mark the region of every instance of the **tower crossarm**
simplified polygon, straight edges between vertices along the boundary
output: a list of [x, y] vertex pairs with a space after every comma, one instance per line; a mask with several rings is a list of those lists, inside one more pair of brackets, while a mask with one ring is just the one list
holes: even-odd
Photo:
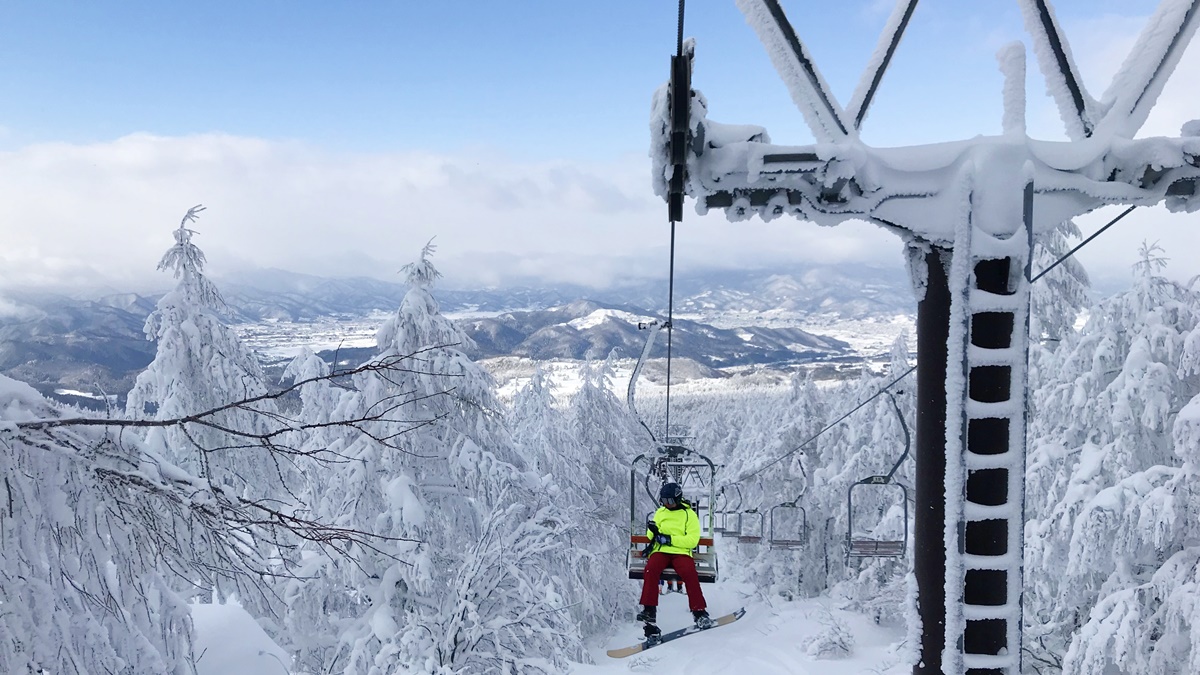
[[[766, 220], [785, 215], [829, 225], [856, 218], [906, 230], [930, 242], [949, 243], [964, 208], [955, 178], [966, 172], [987, 180], [976, 182], [976, 191], [991, 187], [1007, 195], [1027, 164], [1032, 165], [1036, 191], [1035, 226], [1039, 230], [1108, 204], [1154, 205], [1163, 201], [1172, 212], [1200, 210], [1200, 137], [1126, 139], [1110, 136], [1071, 142], [1040, 141], [1009, 136], [981, 136], [970, 140], [897, 148], [874, 148], [850, 137], [842, 142], [797, 146], [772, 145], [762, 127], [720, 124], [706, 120], [704, 105], [694, 106], [691, 126], [693, 138], [687, 153], [686, 194], [695, 200], [698, 213], [720, 208], [732, 222], [758, 216]], [[653, 141], [652, 152], [664, 151], [667, 138]], [[665, 195], [666, 183], [658, 177], [657, 192]]]

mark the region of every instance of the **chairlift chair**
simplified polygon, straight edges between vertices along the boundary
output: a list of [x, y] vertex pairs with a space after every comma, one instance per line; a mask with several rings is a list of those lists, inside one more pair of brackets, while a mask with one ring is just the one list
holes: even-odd
[[[871, 476], [850, 486], [848, 493], [848, 531], [846, 543], [847, 561], [873, 557], [903, 557], [907, 550], [908, 497], [907, 488], [900, 483], [892, 482], [889, 476]], [[885, 489], [890, 488], [899, 489], [904, 512], [904, 522], [903, 533], [900, 539], [885, 539], [854, 532], [854, 494], [856, 489], [861, 489], [867, 486], [877, 486]]]
[[[893, 480], [895, 474], [909, 454], [911, 438], [906, 422], [895, 398], [891, 392], [887, 392], [901, 425], [905, 440], [905, 450], [887, 475], [870, 476], [851, 485], [847, 493], [848, 515], [847, 521], [848, 527], [845, 544], [847, 563], [867, 558], [878, 557], [903, 557], [907, 552], [909, 515], [907, 488]], [[904, 516], [901, 539], [885, 539], [854, 532], [854, 498], [856, 490], [868, 489], [899, 489]]]
[[[738, 534], [738, 543], [743, 543], [762, 544], [765, 521], [765, 515], [757, 509], [752, 508], [745, 511], [741, 514], [750, 517], [743, 520], [747, 527], [744, 532]], [[752, 525], [757, 521], [757, 526]]]
[[722, 533], [725, 529], [726, 515], [726, 508], [728, 500], [723, 487], [717, 494], [717, 500], [714, 504], [713, 517], [713, 531], [717, 533]]
[[[805, 508], [797, 504], [797, 500], [780, 504], [769, 510], [769, 545], [771, 549], [796, 549], [801, 548], [807, 544], [809, 535], [808, 531], [807, 514]], [[795, 526], [798, 519], [799, 527]]]
[[[696, 507], [705, 512], [705, 517], [700, 518], [701, 538], [692, 553], [699, 579], [703, 583], [712, 583], [718, 580], [718, 560], [714, 542], [714, 521], [712, 509], [704, 506], [704, 498], [710, 506], [715, 503], [715, 465], [706, 457], [679, 444], [664, 444], [659, 447], [659, 455], [652, 459], [643, 454], [635, 458], [631, 469], [630, 492], [630, 545], [627, 554], [628, 579], [643, 580], [647, 559], [642, 557], [642, 551], [651, 541], [646, 535], [646, 524], [654, 511], [642, 515], [638, 506], [639, 484], [650, 503], [657, 509], [658, 487], [667, 482], [678, 482], [682, 476], [691, 475], [703, 477], [706, 469], [708, 479], [705, 484], [694, 487], [693, 491]], [[673, 569], [665, 569], [660, 578], [666, 581], [682, 581]]]
[[742, 499], [742, 494], [739, 486], [736, 483], [722, 488], [722, 492], [729, 488], [736, 492], [736, 502], [731, 505], [728, 498], [726, 500], [726, 506], [723, 523], [722, 534], [726, 536], [737, 536], [741, 533], [742, 519], [742, 514], [740, 510]]

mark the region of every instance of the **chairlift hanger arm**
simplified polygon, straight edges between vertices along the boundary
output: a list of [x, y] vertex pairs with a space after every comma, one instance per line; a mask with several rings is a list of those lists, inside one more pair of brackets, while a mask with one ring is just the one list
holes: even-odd
[[903, 414], [894, 395], [890, 391], [886, 393], [896, 413], [904, 435], [905, 440], [904, 451], [895, 464], [886, 476], [887, 481], [890, 482], [902, 464], [909, 455], [910, 451], [911, 436]]
[[[641, 417], [636, 409], [635, 400], [636, 384], [642, 368], [647, 360], [658, 333], [662, 326], [659, 321], [652, 321], [644, 327], [650, 329], [646, 343], [631, 374], [627, 390], [627, 407], [641, 426], [646, 430], [653, 442], [657, 443], [658, 441], [653, 432]], [[643, 327], [640, 323], [639, 330]]]

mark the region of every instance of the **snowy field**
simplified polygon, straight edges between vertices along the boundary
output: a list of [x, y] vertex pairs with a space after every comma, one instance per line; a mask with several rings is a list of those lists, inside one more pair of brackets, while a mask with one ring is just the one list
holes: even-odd
[[[754, 597], [754, 587], [736, 582], [723, 582], [704, 588], [710, 614], [716, 618], [745, 606], [747, 614], [735, 623], [674, 641], [624, 659], [612, 659], [605, 653], [607, 649], [629, 646], [641, 640], [641, 626], [631, 621], [621, 626], [605, 646], [591, 651], [596, 665], [579, 665], [571, 672], [580, 675], [598, 675], [635, 672], [650, 672], [660, 675], [726, 674], [731, 675], [860, 675], [866, 674], [897, 675], [911, 671], [911, 667], [904, 664], [899, 646], [904, 630], [881, 628], [862, 615], [840, 611], [827, 598], [782, 602], [772, 605]], [[671, 592], [660, 599], [659, 624], [665, 632], [691, 623], [686, 596]], [[850, 654], [836, 658], [819, 658], [815, 655], [826, 642], [830, 626], [836, 620], [849, 630], [845, 635]]]
[[[633, 645], [642, 637], [641, 625], [629, 620], [616, 627], [611, 639], [590, 649], [595, 665], [578, 664], [570, 671], [575, 675], [601, 675], [644, 672], [659, 675], [900, 675], [911, 671], [900, 648], [903, 629], [879, 627], [862, 615], [839, 610], [828, 597], [770, 604], [756, 597], [752, 585], [730, 581], [705, 586], [705, 595], [714, 618], [745, 606], [747, 614], [735, 623], [665, 644], [622, 660], [608, 657], [606, 650]], [[193, 616], [197, 631], [198, 675], [265, 675], [288, 673], [286, 653], [274, 644], [246, 612], [236, 605], [193, 605]], [[670, 593], [661, 597], [659, 624], [665, 632], [691, 623], [685, 594]], [[844, 656], [820, 658], [813, 655], [828, 645], [835, 621], [848, 630], [841, 636], [851, 652]]]
[[[377, 329], [392, 313], [380, 311], [361, 317], [330, 317], [310, 322], [264, 322], [232, 326], [244, 344], [259, 354], [266, 363], [279, 362], [292, 358], [305, 347], [318, 351], [329, 349], [374, 347]], [[876, 371], [898, 336], [907, 333], [915, 345], [915, 319], [908, 315], [855, 320], [773, 313], [727, 313], [711, 316], [697, 314], [680, 317], [722, 327], [755, 325], [776, 328], [796, 328], [845, 342]], [[838, 364], [814, 362], [784, 369], [767, 366], [746, 366], [721, 370], [725, 378], [689, 378], [686, 372], [677, 370], [672, 379], [672, 389], [684, 393], [699, 393], [720, 390], [776, 389], [786, 385], [792, 372], [798, 369], [812, 371], [819, 382], [832, 384], [842, 379], [844, 374], [856, 375], [862, 363]], [[582, 384], [578, 373], [582, 362], [565, 360], [539, 361], [516, 357], [498, 357], [479, 361], [496, 381], [499, 400], [507, 401], [528, 382], [536, 367], [541, 366], [554, 384], [556, 395], [565, 398], [574, 394]], [[636, 360], [625, 359], [617, 362], [613, 380], [615, 393], [622, 398]], [[660, 396], [665, 387], [643, 376], [638, 386], [641, 395]], [[458, 320], [496, 315], [497, 313], [448, 313], [449, 318]]]
[[[286, 322], [268, 321], [256, 323], [236, 324], [232, 326], [243, 343], [269, 360], [293, 358], [304, 346], [318, 352], [327, 349], [374, 346], [376, 332], [392, 313], [377, 311], [365, 316], [351, 317], [329, 317], [309, 322]], [[758, 326], [774, 328], [798, 328], [823, 337], [833, 338], [848, 343], [855, 352], [864, 356], [886, 354], [896, 337], [906, 331], [915, 342], [915, 318], [909, 314], [856, 320], [756, 312], [752, 313], [725, 313], [714, 316], [681, 314], [678, 318], [707, 323], [716, 327]], [[493, 316], [500, 313], [446, 313], [449, 318], [456, 320]]]

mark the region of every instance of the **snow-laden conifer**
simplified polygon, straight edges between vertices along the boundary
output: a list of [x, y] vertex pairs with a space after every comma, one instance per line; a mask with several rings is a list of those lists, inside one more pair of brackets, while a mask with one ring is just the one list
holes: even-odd
[[402, 672], [401, 666], [427, 672], [560, 672], [569, 658], [584, 659], [577, 626], [565, 606], [566, 583], [554, 570], [571, 569], [578, 554], [567, 545], [575, 526], [564, 514], [557, 485], [526, 468], [527, 462], [504, 429], [490, 376], [463, 353], [470, 339], [440, 312], [431, 290], [439, 275], [430, 258], [434, 248], [427, 244], [418, 260], [402, 269], [409, 288], [396, 313], [377, 331], [378, 353], [371, 362], [389, 367], [355, 376], [349, 392], [335, 396], [313, 394], [337, 405], [335, 414], [365, 420], [355, 425], [363, 434], [337, 445], [345, 463], [329, 477], [320, 508], [336, 522], [372, 531], [389, 538], [374, 547], [355, 546], [353, 564], [310, 564], [323, 589], [311, 592], [294, 585], [289, 595], [294, 621], [319, 618], [317, 609], [329, 611], [338, 636], [332, 647], [311, 639], [302, 656], [313, 670], [359, 674]]
[[1144, 246], [1132, 289], [1100, 303], [1078, 335], [1071, 335], [1040, 369], [1042, 380], [1034, 393], [1028, 480], [1027, 566], [1030, 589], [1026, 600], [1027, 648], [1036, 667], [1073, 673], [1101, 672], [1110, 667], [1126, 673], [1171, 672], [1187, 661], [1195, 665], [1200, 642], [1194, 620], [1195, 528], [1194, 472], [1188, 458], [1195, 448], [1194, 405], [1200, 382], [1194, 363], [1194, 336], [1200, 323], [1200, 295], [1158, 275], [1164, 261], [1155, 246]]
[[[526, 386], [515, 395], [508, 414], [514, 440], [529, 465], [560, 488], [559, 499], [564, 509], [573, 515], [577, 527], [569, 533], [568, 546], [579, 554], [571, 565], [559, 571], [565, 583], [564, 594], [568, 595], [571, 615], [585, 635], [595, 635], [610, 629], [613, 617], [623, 613], [628, 584], [622, 557], [614, 553], [624, 551], [628, 514], [617, 514], [604, 499], [625, 503], [613, 497], [626, 489], [628, 478], [608, 456], [599, 463], [572, 430], [570, 416], [584, 411], [562, 409], [555, 396], [553, 382], [539, 366]], [[593, 389], [594, 380], [580, 396], [595, 402], [604, 393]]]
[[[162, 257], [157, 269], [170, 272], [177, 281], [175, 288], [160, 299], [144, 325], [147, 338], [157, 342], [155, 358], [138, 376], [125, 405], [129, 418], [177, 422], [147, 428], [145, 440], [150, 449], [203, 481], [246, 498], [273, 500], [277, 507], [295, 501], [288, 484], [295, 478], [292, 464], [280, 449], [288, 440], [276, 434], [282, 426], [275, 403], [268, 396], [260, 364], [221, 317], [226, 305], [216, 287], [204, 274], [205, 254], [191, 241], [196, 232], [188, 227], [205, 207], [199, 206], [189, 209], [173, 233], [174, 243]], [[188, 579], [198, 594], [218, 602], [236, 593], [238, 580], [230, 578], [220, 561], [227, 555], [218, 541], [195, 542], [196, 568], [212, 572]], [[267, 597], [258, 594], [241, 600], [257, 615], [268, 613]], [[237, 545], [248, 549], [266, 545], [243, 532]], [[282, 572], [263, 568], [261, 574]], [[263, 548], [263, 561], [271, 554]]]
[[1068, 220], [1040, 235], [1035, 243], [1032, 264], [1032, 274], [1041, 275], [1037, 282], [1031, 286], [1030, 336], [1034, 344], [1040, 344], [1052, 350], [1065, 335], [1073, 332], [1076, 319], [1082, 310], [1092, 304], [1089, 295], [1090, 280], [1082, 265], [1073, 257], [1062, 258], [1070, 249], [1068, 238], [1080, 236], [1079, 230], [1073, 221]]
[[204, 275], [205, 254], [191, 241], [196, 232], [188, 227], [205, 207], [190, 208], [173, 233], [175, 242], [162, 257], [157, 269], [172, 273], [178, 284], [161, 298], [145, 323], [146, 337], [157, 342], [155, 358], [138, 377], [127, 399], [126, 409], [129, 417], [162, 420], [185, 418], [227, 406], [204, 424], [181, 424], [149, 429], [146, 442], [186, 470], [208, 480], [240, 490], [246, 487], [278, 486], [286, 467], [268, 452], [226, 429], [249, 433], [268, 431], [275, 408], [271, 400], [241, 405], [236, 403], [260, 396], [267, 391], [262, 370], [255, 356], [244, 346], [220, 315], [227, 309], [217, 287]]

